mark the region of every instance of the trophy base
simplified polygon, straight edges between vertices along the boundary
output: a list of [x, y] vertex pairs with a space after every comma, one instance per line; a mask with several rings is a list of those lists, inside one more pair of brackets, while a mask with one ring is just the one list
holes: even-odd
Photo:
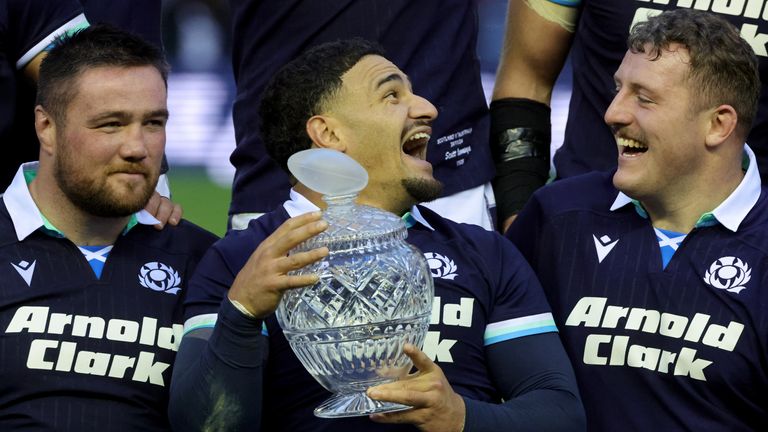
[[340, 394], [335, 394], [330, 398], [324, 402], [314, 410], [314, 415], [321, 418], [336, 418], [362, 416], [377, 413], [400, 411], [413, 408], [409, 406], [396, 403], [374, 400], [368, 397], [364, 391], [363, 392]]

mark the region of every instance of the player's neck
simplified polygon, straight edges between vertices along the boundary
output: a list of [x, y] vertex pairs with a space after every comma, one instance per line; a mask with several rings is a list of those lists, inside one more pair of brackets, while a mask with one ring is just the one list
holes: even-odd
[[739, 169], [722, 175], [717, 178], [686, 185], [680, 185], [682, 190], [677, 193], [640, 199], [652, 222], [655, 227], [675, 232], [684, 233], [690, 232], [703, 215], [714, 210], [733, 193], [744, 177], [744, 173]]
[[80, 246], [113, 244], [130, 220], [130, 216], [120, 217], [103, 217], [95, 216], [84, 211], [72, 203], [58, 187], [47, 184], [38, 177], [30, 183], [29, 187], [32, 198], [40, 211], [51, 224], [73, 243]]

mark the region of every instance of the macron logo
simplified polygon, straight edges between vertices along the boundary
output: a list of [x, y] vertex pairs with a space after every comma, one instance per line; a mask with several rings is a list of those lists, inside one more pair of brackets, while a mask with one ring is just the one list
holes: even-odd
[[35, 267], [36, 261], [33, 261], [31, 264], [24, 260], [23, 260], [17, 264], [11, 263], [14, 268], [24, 280], [27, 284], [27, 285], [31, 287], [31, 282], [33, 275]]
[[618, 242], [618, 239], [611, 242], [611, 238], [606, 235], [604, 235], [598, 239], [593, 233], [594, 244], [596, 248], [599, 264], [607, 256]]

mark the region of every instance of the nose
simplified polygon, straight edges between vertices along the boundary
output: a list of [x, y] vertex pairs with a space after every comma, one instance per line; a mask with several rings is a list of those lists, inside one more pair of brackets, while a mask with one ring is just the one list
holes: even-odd
[[605, 113], [604, 118], [605, 123], [613, 129], [630, 124], [632, 121], [632, 117], [629, 109], [628, 108], [628, 96], [623, 91], [619, 91], [611, 102]]
[[136, 162], [142, 160], [148, 156], [148, 133], [141, 125], [137, 124], [126, 128], [124, 139], [120, 146], [120, 154], [123, 159]]
[[411, 106], [410, 115], [412, 118], [432, 121], [436, 119], [438, 115], [437, 108], [430, 102], [425, 98], [418, 95], [414, 95], [413, 102]]

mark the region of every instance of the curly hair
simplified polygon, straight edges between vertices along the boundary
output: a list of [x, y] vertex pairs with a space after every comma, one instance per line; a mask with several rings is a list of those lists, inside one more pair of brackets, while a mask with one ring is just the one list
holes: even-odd
[[281, 68], [272, 79], [262, 94], [260, 108], [260, 131], [269, 155], [287, 172], [287, 159], [296, 152], [310, 148], [312, 143], [306, 132], [306, 121], [314, 115], [320, 114], [341, 88], [343, 75], [367, 55], [383, 55], [383, 50], [378, 44], [359, 38], [331, 42], [313, 47]]
[[748, 133], [756, 114], [759, 95], [761, 87], [756, 56], [749, 44], [741, 38], [737, 29], [727, 21], [715, 15], [701, 11], [683, 8], [665, 12], [637, 24], [632, 28], [628, 41], [628, 46], [631, 51], [637, 53], [647, 53], [654, 61], [661, 56], [663, 50], [669, 48], [671, 44], [681, 44], [687, 49], [690, 57], [690, 69], [687, 79], [698, 96], [696, 103], [691, 107], [694, 111], [718, 106], [724, 104], [732, 106], [738, 114], [738, 127], [744, 136]]

